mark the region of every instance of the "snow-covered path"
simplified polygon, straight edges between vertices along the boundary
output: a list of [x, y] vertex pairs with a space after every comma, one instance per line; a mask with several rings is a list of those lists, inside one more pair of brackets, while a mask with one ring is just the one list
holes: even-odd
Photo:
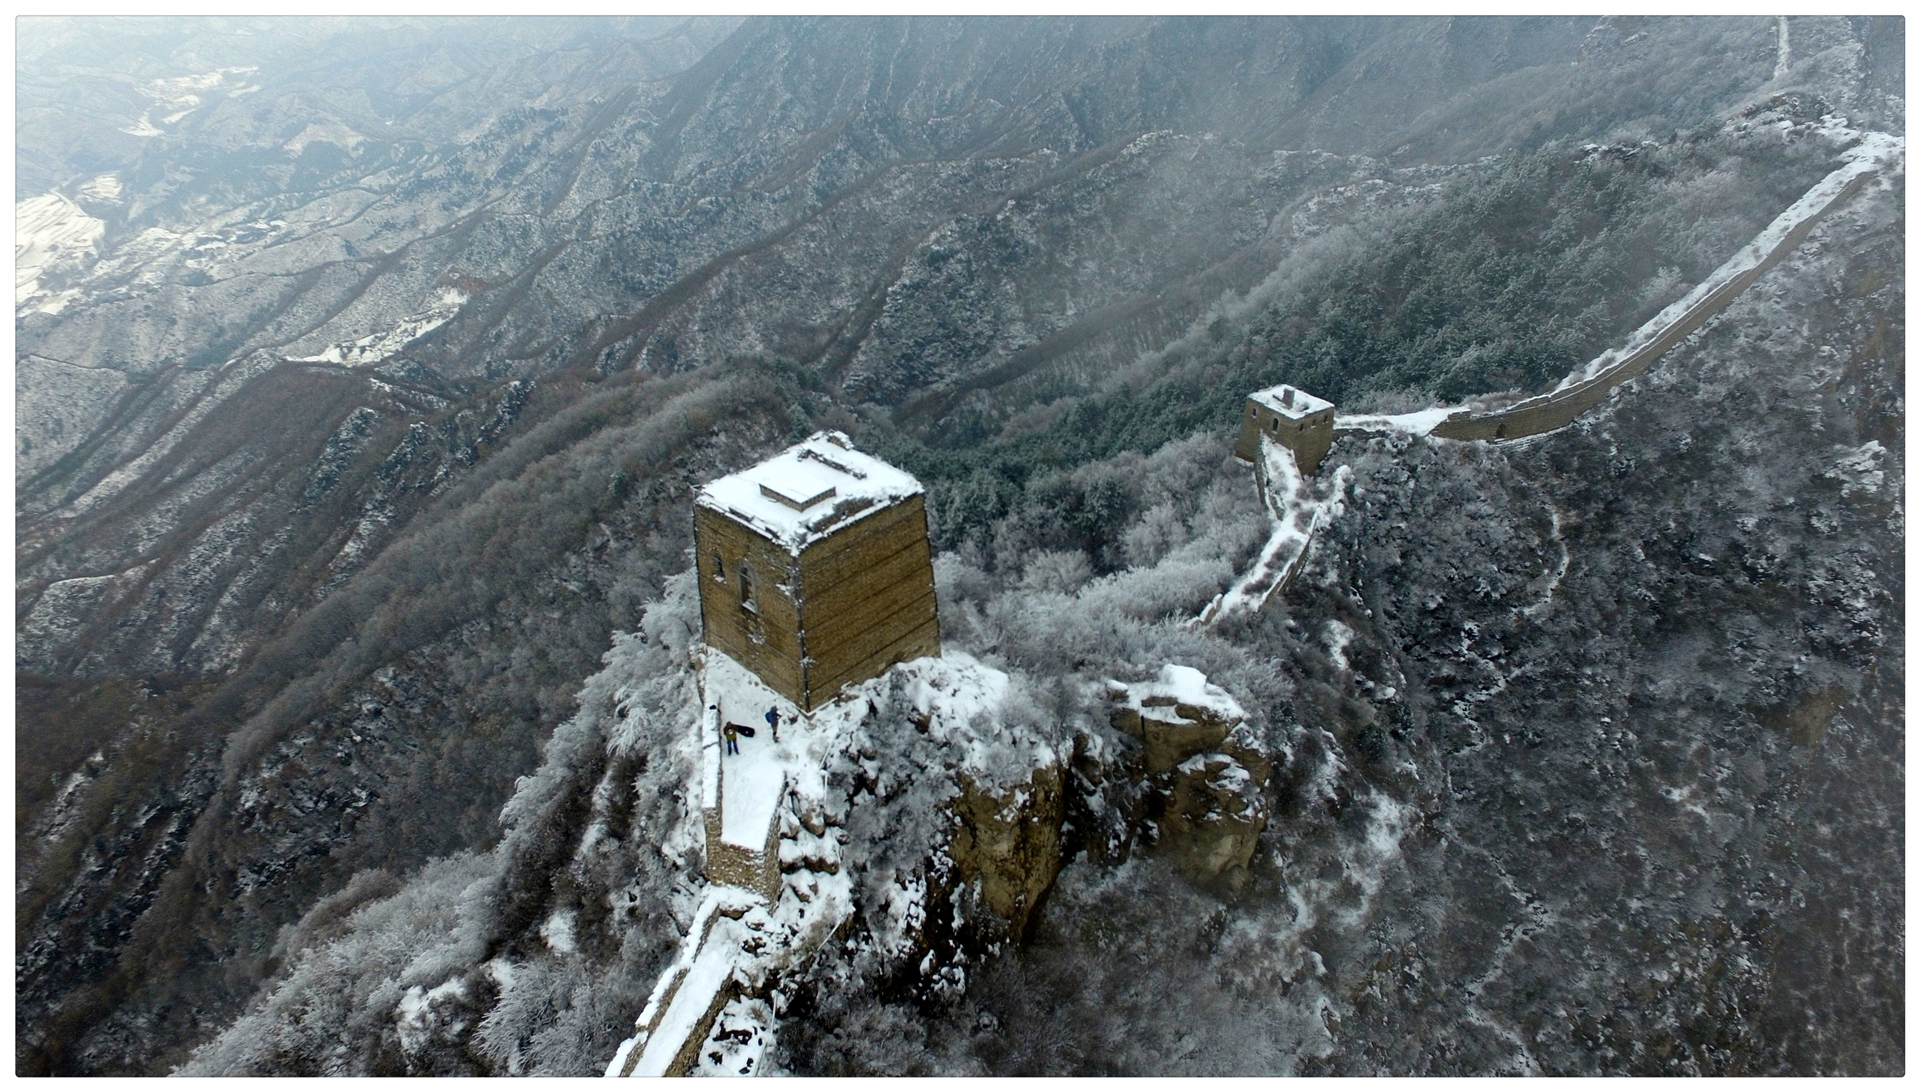
[[1904, 139], [1891, 134], [1853, 130], [1829, 119], [1820, 132], [1844, 148], [1844, 164], [1817, 183], [1689, 293], [1647, 321], [1625, 340], [1564, 377], [1552, 392], [1494, 409], [1464, 405], [1440, 407], [1396, 415], [1336, 415], [1335, 432], [1393, 432], [1470, 439], [1518, 439], [1565, 425], [1561, 418], [1581, 413], [1615, 385], [1642, 372], [1682, 338], [1736, 299], [1764, 269], [1797, 247], [1814, 222], [1874, 173], [1897, 169], [1904, 156]]
[[[981, 726], [995, 723], [1008, 694], [1008, 677], [960, 651], [898, 664], [805, 715], [749, 670], [716, 649], [703, 648], [696, 659], [704, 717], [700, 717], [701, 782], [689, 801], [706, 813], [708, 890], [690, 924], [677, 959], [663, 972], [634, 1030], [604, 1071], [610, 1077], [694, 1074], [739, 1076], [755, 1073], [777, 1030], [777, 1015], [769, 1000], [774, 983], [834, 935], [854, 912], [852, 875], [840, 863], [845, 817], [829, 805], [828, 770], [857, 744], [874, 703], [893, 687], [907, 696], [933, 739], [991, 737]], [[752, 725], [756, 735], [738, 739], [739, 753], [726, 754], [721, 729], [727, 723]], [[897, 922], [923, 910], [902, 903], [881, 909], [876, 917]], [[769, 706], [783, 713], [776, 740], [763, 716]], [[1056, 760], [1048, 751], [1034, 760], [1048, 765]], [[971, 755], [959, 768], [980, 768]], [[752, 868], [738, 864], [751, 855]]]
[[[1273, 531], [1254, 566], [1227, 591], [1216, 597], [1195, 622], [1208, 627], [1233, 614], [1258, 610], [1293, 580], [1326, 514], [1326, 504], [1313, 499], [1291, 450], [1261, 435], [1261, 492], [1272, 519]], [[1343, 465], [1334, 471], [1334, 496], [1342, 489], [1351, 470]]]
[[742, 944], [750, 939], [747, 934], [762, 931], [766, 915], [761, 897], [739, 888], [723, 886], [711, 889], [703, 902], [675, 963], [662, 975], [636, 1024], [636, 1035], [624, 1041], [605, 1072], [607, 1077], [660, 1077], [685, 1071], [690, 1037], [703, 1034], [736, 985], [735, 963]]

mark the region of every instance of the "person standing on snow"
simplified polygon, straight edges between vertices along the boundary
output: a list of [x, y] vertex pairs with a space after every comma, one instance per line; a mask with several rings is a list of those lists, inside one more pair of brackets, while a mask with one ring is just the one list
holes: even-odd
[[781, 717], [777, 707], [770, 707], [765, 716], [765, 718], [770, 728], [773, 739], [777, 740], [778, 736], [778, 727]]
[[727, 748], [726, 754], [739, 754], [737, 739], [738, 734], [735, 725], [730, 722], [724, 725], [723, 732]]

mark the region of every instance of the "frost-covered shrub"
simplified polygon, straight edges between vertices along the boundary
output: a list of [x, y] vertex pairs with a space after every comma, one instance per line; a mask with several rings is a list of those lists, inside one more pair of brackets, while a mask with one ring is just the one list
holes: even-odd
[[1085, 584], [1093, 575], [1092, 568], [1084, 552], [1077, 550], [1041, 550], [1027, 556], [1019, 587], [1023, 591], [1071, 594]]
[[464, 854], [428, 865], [394, 895], [363, 905], [349, 914], [339, 935], [320, 946], [293, 953], [293, 966], [258, 1004], [217, 1039], [200, 1049], [180, 1072], [189, 1074], [270, 1072], [293, 1075], [360, 1075], [404, 1067], [403, 1026], [407, 1025], [403, 1002], [411, 991], [450, 986], [459, 1000], [480, 1002], [485, 985], [474, 972], [484, 958], [490, 935], [489, 915], [498, 896], [498, 864], [492, 855]]
[[678, 944], [698, 835], [684, 795], [690, 778], [693, 701], [687, 643], [697, 627], [697, 602], [690, 572], [668, 580], [665, 597], [647, 607], [639, 632], [615, 634], [604, 665], [579, 691], [579, 710], [548, 737], [539, 769], [520, 780], [501, 817], [506, 832], [494, 850], [434, 862], [391, 893], [392, 881], [366, 873], [335, 898], [324, 901], [282, 939], [289, 965], [250, 1012], [183, 1066], [184, 1073], [487, 1073], [585, 1075], [598, 1070], [629, 1030], [659, 970]]

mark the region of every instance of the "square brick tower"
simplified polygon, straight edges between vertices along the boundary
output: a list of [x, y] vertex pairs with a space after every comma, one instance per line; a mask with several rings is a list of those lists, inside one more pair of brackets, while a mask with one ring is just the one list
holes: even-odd
[[1263, 435], [1292, 450], [1301, 473], [1312, 475], [1330, 449], [1333, 438], [1334, 408], [1332, 403], [1288, 385], [1283, 384], [1248, 395], [1235, 455], [1251, 463], [1259, 460], [1259, 439]]
[[923, 488], [911, 475], [860, 451], [840, 432], [822, 432], [759, 464], [705, 485], [695, 500], [695, 537], [704, 638], [806, 712], [834, 697], [842, 687], [874, 677], [898, 662], [941, 654]]

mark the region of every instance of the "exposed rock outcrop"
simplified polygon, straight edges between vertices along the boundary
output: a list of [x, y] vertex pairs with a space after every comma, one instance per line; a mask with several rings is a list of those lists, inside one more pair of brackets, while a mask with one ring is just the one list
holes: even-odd
[[1238, 755], [1214, 752], [1195, 755], [1179, 765], [1161, 800], [1157, 848], [1197, 881], [1224, 878], [1236, 887], [1243, 880], [1269, 816], [1265, 791], [1270, 764], [1243, 750]]
[[1141, 797], [1140, 822], [1158, 853], [1166, 856], [1191, 877], [1202, 882], [1224, 878], [1236, 886], [1242, 881], [1269, 815], [1266, 791], [1272, 763], [1238, 731], [1246, 715], [1234, 699], [1193, 668], [1169, 664], [1153, 682], [1112, 685], [1112, 724], [1143, 744], [1134, 762], [1147, 790]]
[[970, 778], [962, 776], [962, 792], [953, 805], [957, 824], [949, 850], [962, 883], [978, 882], [980, 898], [996, 913], [1007, 920], [1013, 937], [1024, 936], [1062, 864], [1062, 826], [1065, 814], [1064, 771], [1057, 765], [1037, 768], [1028, 782], [1000, 795], [989, 794]]

